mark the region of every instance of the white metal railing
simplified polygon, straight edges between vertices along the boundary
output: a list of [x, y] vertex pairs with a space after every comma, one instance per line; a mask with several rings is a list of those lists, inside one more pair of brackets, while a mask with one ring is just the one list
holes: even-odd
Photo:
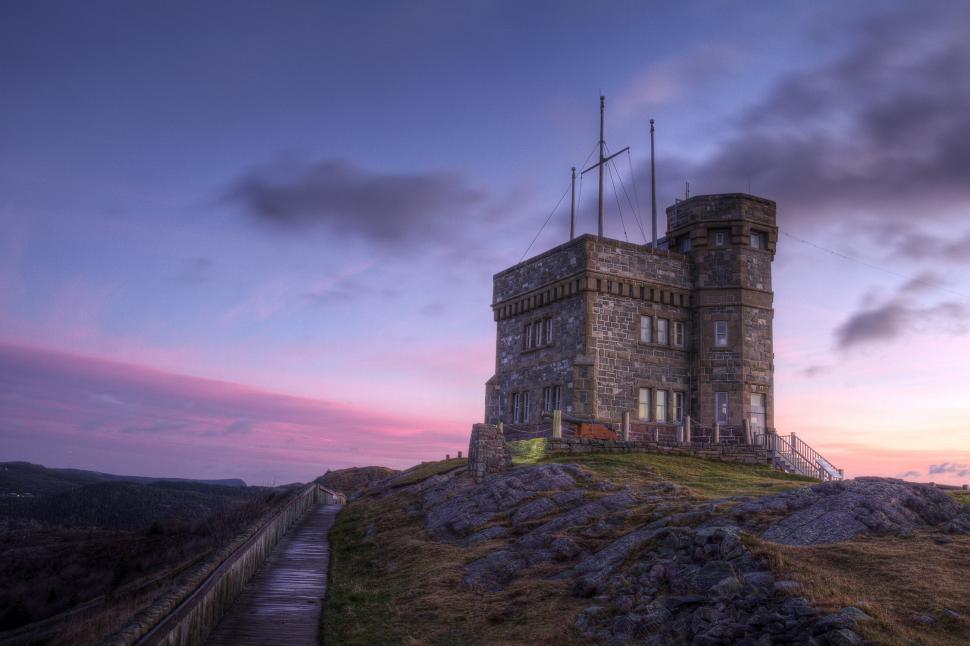
[[796, 473], [824, 481], [844, 480], [844, 472], [834, 466], [820, 454], [793, 433], [789, 435], [780, 435], [776, 433], [767, 433], [766, 437], [768, 446], [778, 466], [787, 471]]

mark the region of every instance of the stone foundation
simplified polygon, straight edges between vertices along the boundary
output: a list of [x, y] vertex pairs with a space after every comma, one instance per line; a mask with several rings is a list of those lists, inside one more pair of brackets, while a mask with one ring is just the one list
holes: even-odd
[[468, 470], [478, 482], [487, 474], [504, 471], [511, 468], [511, 453], [501, 430], [498, 426], [489, 424], [473, 424], [468, 454]]

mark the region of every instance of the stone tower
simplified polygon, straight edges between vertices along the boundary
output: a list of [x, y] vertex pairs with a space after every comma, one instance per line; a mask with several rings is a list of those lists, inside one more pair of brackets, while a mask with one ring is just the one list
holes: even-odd
[[699, 437], [719, 422], [724, 439], [740, 438], [743, 419], [748, 419], [756, 429], [773, 428], [773, 384], [771, 264], [777, 238], [774, 202], [742, 193], [693, 197], [668, 209], [668, 234], [655, 248], [586, 234], [494, 275], [493, 310], [497, 326], [496, 371], [486, 388], [486, 422], [504, 422], [509, 439], [547, 435], [550, 425], [540, 415], [553, 408], [586, 419], [617, 424], [625, 412], [631, 413], [633, 439], [643, 438], [655, 431], [672, 438], [687, 414], [696, 422]]
[[691, 407], [700, 423], [710, 425], [716, 422], [729, 427], [738, 426], [747, 418], [755, 434], [773, 428], [773, 302], [771, 267], [777, 241], [776, 208], [772, 201], [743, 194], [695, 196], [667, 209], [669, 246], [686, 254], [690, 259], [693, 341], [691, 356], [692, 390]]

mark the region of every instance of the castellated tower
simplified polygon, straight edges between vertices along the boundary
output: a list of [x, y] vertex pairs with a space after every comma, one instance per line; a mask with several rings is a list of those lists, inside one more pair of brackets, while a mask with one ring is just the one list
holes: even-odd
[[772, 427], [773, 384], [771, 263], [777, 238], [774, 202], [743, 194], [696, 196], [667, 209], [668, 235], [656, 248], [586, 234], [494, 275], [492, 308], [497, 325], [496, 370], [486, 389], [486, 422], [503, 422], [509, 439], [550, 435], [551, 428], [541, 413], [558, 409], [575, 418], [616, 424], [627, 413], [631, 414], [631, 439], [644, 439], [654, 432], [671, 439], [689, 414], [698, 440], [719, 423], [723, 441], [740, 440], [743, 419], [747, 419], [756, 433]]

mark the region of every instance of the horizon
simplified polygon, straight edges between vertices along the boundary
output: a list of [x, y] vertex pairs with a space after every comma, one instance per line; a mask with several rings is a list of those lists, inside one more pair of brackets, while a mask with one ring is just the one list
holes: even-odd
[[[970, 399], [965, 394], [970, 356], [970, 115], [969, 7], [894, 1], [876, 8], [821, 1], [810, 7], [689, 2], [675, 8], [622, 3], [437, 3], [322, 6], [307, 2], [241, 7], [218, 2], [139, 6], [108, 2], [92, 5], [12, 3], [0, 9], [0, 79], [10, 95], [0, 126], [0, 460], [154, 477], [307, 482], [331, 469], [373, 465], [400, 468], [466, 451], [471, 424], [482, 421], [486, 381], [494, 370], [495, 325], [490, 312], [492, 275], [568, 240], [568, 200], [553, 208], [598, 137], [598, 99], [606, 95], [606, 139], [612, 150], [632, 147], [617, 163], [619, 193], [605, 192], [607, 237], [643, 244], [649, 236], [649, 122], [657, 119], [658, 237], [666, 231], [664, 212], [690, 183], [691, 195], [742, 191], [777, 202], [779, 238], [774, 266], [775, 426], [796, 433], [851, 476], [876, 475], [950, 484], [970, 483]], [[595, 230], [595, 186], [588, 182], [577, 206], [577, 236]], [[590, 33], [612, 35], [591, 49]]]

